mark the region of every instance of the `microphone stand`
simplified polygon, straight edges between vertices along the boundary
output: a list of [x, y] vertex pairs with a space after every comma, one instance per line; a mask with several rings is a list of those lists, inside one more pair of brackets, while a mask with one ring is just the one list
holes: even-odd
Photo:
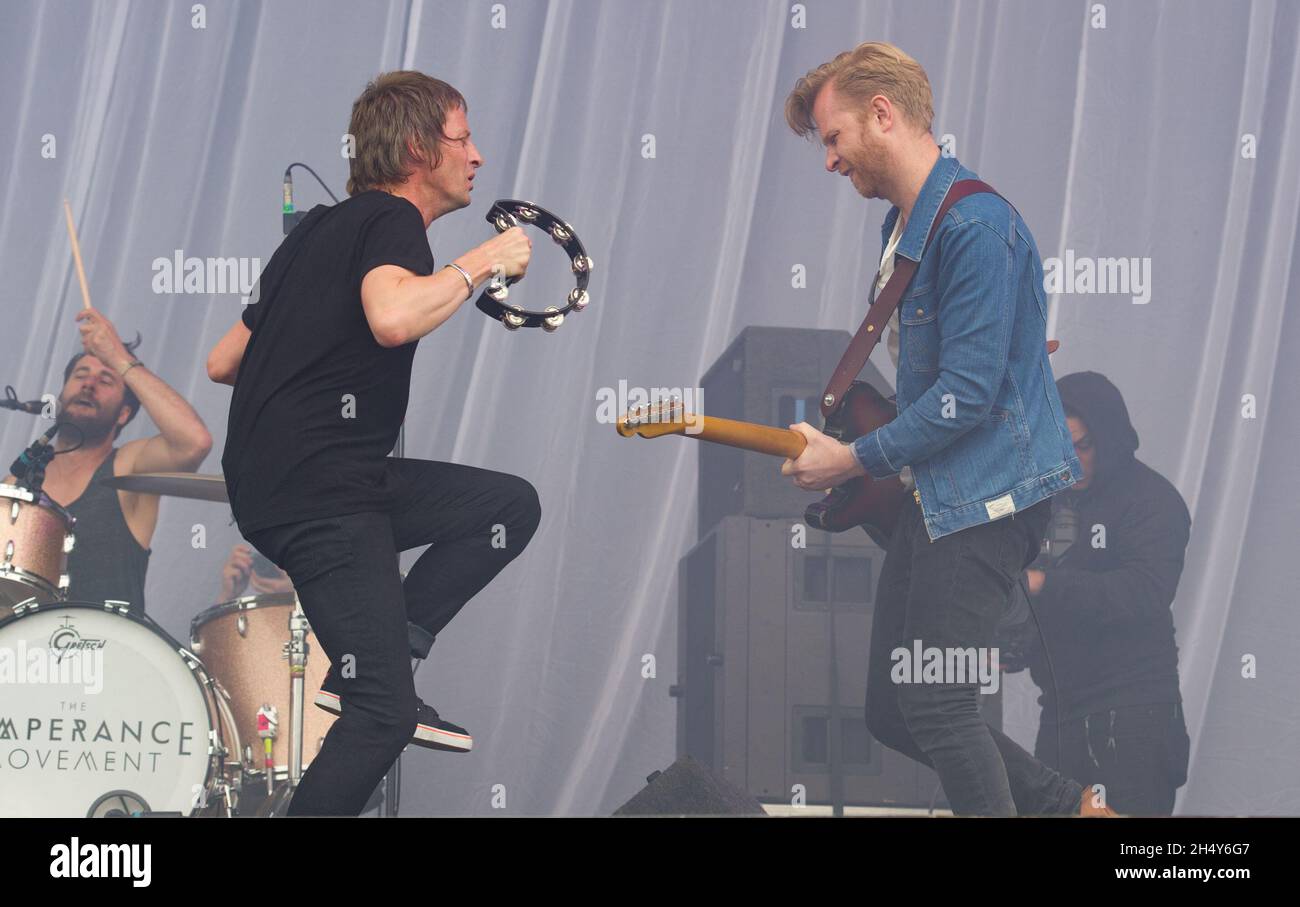
[[42, 491], [47, 466], [53, 459], [55, 451], [51, 442], [61, 427], [61, 423], [56, 419], [53, 425], [27, 448], [10, 466], [9, 471], [16, 478], [18, 486], [39, 497]]
[[[379, 812], [379, 817], [397, 817], [399, 808], [401, 781], [401, 756], [400, 753], [383, 780], [384, 792]], [[404, 421], [399, 430], [397, 438], [392, 455], [401, 458], [404, 454]], [[419, 660], [413, 659], [412, 674], [418, 668]], [[400, 550], [397, 554], [398, 562], [397, 566], [400, 574]]]

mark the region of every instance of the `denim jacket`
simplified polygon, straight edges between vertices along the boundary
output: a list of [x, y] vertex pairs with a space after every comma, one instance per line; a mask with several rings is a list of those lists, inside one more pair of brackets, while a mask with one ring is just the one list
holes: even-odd
[[[893, 421], [854, 441], [854, 453], [872, 478], [885, 478], [910, 465], [927, 532], [931, 540], [1023, 510], [1073, 484], [1083, 473], [1076, 455], [1046, 349], [1046, 308], [1041, 260], [1034, 239], [1016, 211], [996, 195], [981, 193], [968, 196], [951, 206], [922, 258], [926, 236], [952, 182], [977, 177], [954, 158], [940, 156], [923, 185], [895, 253], [920, 263], [899, 307], [898, 415]], [[882, 253], [900, 211], [894, 206], [882, 226]]]

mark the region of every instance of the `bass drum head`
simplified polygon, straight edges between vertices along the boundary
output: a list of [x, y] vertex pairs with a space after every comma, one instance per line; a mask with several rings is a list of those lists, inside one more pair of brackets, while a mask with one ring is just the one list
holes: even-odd
[[204, 805], [215, 759], [209, 751], [213, 719], [201, 674], [183, 657], [181, 647], [148, 619], [107, 612], [101, 603], [63, 603], [47, 605], [0, 625], [0, 815], [26, 817], [86, 817], [111, 807], [113, 812], [198, 812]]

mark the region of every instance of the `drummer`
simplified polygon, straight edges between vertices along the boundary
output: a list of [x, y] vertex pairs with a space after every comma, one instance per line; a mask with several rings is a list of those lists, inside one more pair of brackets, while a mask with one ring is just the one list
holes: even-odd
[[[84, 308], [77, 315], [83, 350], [72, 357], [64, 370], [64, 383], [58, 399], [61, 426], [54, 443], [56, 454], [46, 470], [43, 492], [75, 516], [75, 545], [68, 557], [69, 599], [87, 601], [120, 600], [130, 602], [139, 613], [144, 610], [144, 585], [151, 540], [158, 519], [159, 496], [118, 490], [99, 484], [105, 478], [139, 473], [196, 471], [210, 450], [213, 440], [197, 412], [174, 390], [139, 361], [119, 337], [114, 325], [95, 308]], [[114, 446], [114, 441], [142, 406], [160, 430], [159, 434]], [[13, 475], [3, 481], [15, 485]]]

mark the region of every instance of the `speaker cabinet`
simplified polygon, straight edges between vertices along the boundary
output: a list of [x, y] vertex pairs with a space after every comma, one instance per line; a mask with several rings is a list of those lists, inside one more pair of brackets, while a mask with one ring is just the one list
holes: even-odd
[[[881, 745], [866, 730], [864, 707], [871, 620], [884, 553], [860, 530], [831, 535], [806, 527], [797, 520], [726, 516], [679, 562], [678, 634], [677, 755], [693, 757], [718, 776], [763, 802], [789, 804], [801, 790], [806, 804], [925, 807], [936, 801], [937, 776], [929, 769]], [[1000, 694], [981, 697], [986, 717], [1000, 726]]]
[[[749, 326], [744, 329], [710, 368], [701, 381], [703, 413], [779, 427], [803, 421], [821, 428], [820, 396], [852, 336], [847, 331]], [[724, 516], [736, 514], [770, 518], [801, 518], [807, 505], [819, 496], [799, 489], [779, 472], [780, 461], [772, 456], [715, 444], [699, 444], [700, 490], [698, 509], [698, 537], [703, 538]], [[894, 392], [869, 362], [861, 375], [887, 397]]]
[[612, 815], [617, 816], [681, 815], [734, 816], [744, 815], [766, 816], [761, 804], [742, 789], [715, 776], [705, 767], [689, 757], [682, 757], [666, 770], [655, 772], [647, 778], [647, 785]]

